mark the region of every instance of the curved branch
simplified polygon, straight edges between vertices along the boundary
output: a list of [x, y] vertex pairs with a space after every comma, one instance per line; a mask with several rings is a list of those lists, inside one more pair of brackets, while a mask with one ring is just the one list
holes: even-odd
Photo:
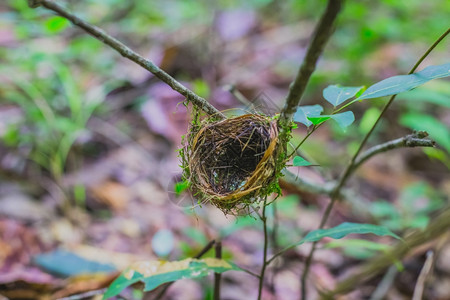
[[127, 46], [105, 32], [101, 29], [84, 21], [73, 14], [68, 12], [61, 5], [49, 0], [28, 0], [29, 6], [33, 8], [41, 6], [53, 11], [59, 15], [69, 20], [70, 22], [79, 27], [100, 41], [109, 46], [125, 57], [139, 65], [153, 74], [162, 81], [168, 85], [174, 90], [184, 96], [197, 107], [209, 115], [217, 116], [218, 118], [225, 119], [225, 116], [203, 98], [199, 96], [184, 86], [164, 71], [157, 66], [151, 61], [143, 57], [132, 50]]
[[286, 169], [282, 170], [283, 177], [280, 178], [281, 184], [288, 187], [293, 186], [296, 190], [312, 194], [323, 195], [329, 195], [333, 191], [334, 187], [334, 183], [328, 184], [330, 183], [324, 184], [318, 184], [307, 181], [296, 175], [290, 171]]
[[[433, 140], [427, 139], [428, 133], [424, 131], [417, 131], [403, 137], [380, 144], [373, 147], [362, 153], [360, 158], [355, 162], [352, 168], [352, 172], [353, 172], [369, 159], [377, 154], [400, 148], [409, 147], [434, 147], [435, 143]], [[300, 190], [312, 194], [332, 195], [336, 187], [336, 183], [330, 182], [326, 184], [318, 184], [307, 181], [297, 176], [287, 169], [282, 170], [283, 177], [280, 179], [283, 184], [294, 187]], [[338, 197], [341, 198], [345, 198], [345, 193], [341, 192]]]
[[404, 137], [387, 142], [373, 147], [362, 153], [360, 158], [356, 160], [352, 168], [353, 171], [366, 161], [376, 154], [388, 151], [394, 149], [405, 147], [435, 147], [435, 142], [429, 139], [426, 139], [428, 133], [424, 131], [418, 131]]

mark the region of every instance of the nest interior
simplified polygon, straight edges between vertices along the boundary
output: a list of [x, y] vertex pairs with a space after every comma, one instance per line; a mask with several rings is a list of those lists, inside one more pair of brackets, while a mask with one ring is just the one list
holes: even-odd
[[227, 212], [237, 206], [247, 206], [258, 198], [265, 195], [276, 177], [276, 163], [278, 155], [278, 129], [275, 122], [263, 116], [249, 114], [220, 121], [212, 122], [204, 121], [198, 129], [191, 131], [188, 145], [185, 147], [186, 161], [189, 172], [188, 179], [191, 183], [192, 188], [201, 201], [208, 200], [218, 207]]

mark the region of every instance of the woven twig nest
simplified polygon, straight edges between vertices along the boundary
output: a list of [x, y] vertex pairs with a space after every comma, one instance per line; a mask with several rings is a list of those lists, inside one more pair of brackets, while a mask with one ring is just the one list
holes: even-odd
[[198, 125], [191, 126], [189, 135], [181, 152], [184, 173], [184, 177], [190, 184], [191, 189], [200, 203], [209, 202], [221, 209], [228, 214], [241, 214], [248, 211], [249, 206], [274, 192], [279, 191], [278, 180], [281, 168], [280, 164], [280, 145], [278, 137], [279, 132], [276, 121], [264, 116], [250, 114], [218, 121], [205, 120]]

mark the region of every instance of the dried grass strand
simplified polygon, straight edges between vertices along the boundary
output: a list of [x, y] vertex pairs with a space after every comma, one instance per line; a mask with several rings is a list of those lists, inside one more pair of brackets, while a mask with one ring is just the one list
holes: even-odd
[[263, 196], [267, 195], [268, 190], [277, 177], [277, 162], [280, 152], [278, 136], [279, 132], [276, 122], [264, 116], [249, 114], [218, 121], [211, 121], [207, 119], [198, 126], [192, 127], [183, 152], [183, 163], [189, 174], [185, 176], [191, 184], [192, 189], [201, 203], [210, 202], [227, 213], [234, 213], [248, 207]]

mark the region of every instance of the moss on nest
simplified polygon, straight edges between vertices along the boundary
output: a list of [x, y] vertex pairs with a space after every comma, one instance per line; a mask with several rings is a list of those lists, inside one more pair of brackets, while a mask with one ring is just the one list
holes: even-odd
[[278, 179], [284, 163], [278, 135], [279, 131], [275, 120], [261, 115], [247, 114], [241, 116], [218, 121], [213, 119], [206, 119], [198, 124], [194, 123], [190, 130], [181, 154], [185, 180], [189, 181], [191, 190], [201, 203], [209, 202], [222, 210], [227, 214], [241, 214], [250, 212], [248, 207], [274, 192], [279, 192]]

